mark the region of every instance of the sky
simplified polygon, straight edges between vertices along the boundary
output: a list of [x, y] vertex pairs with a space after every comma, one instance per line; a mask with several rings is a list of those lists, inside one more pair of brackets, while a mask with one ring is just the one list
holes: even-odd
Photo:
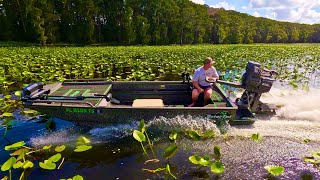
[[293, 22], [297, 23], [312, 24], [320, 24], [320, 0], [221, 0], [190, 0], [199, 4], [205, 4], [211, 7], [218, 8], [223, 8], [227, 10], [234, 10], [238, 12], [246, 13], [253, 16], [259, 17], [263, 17], [280, 21]]

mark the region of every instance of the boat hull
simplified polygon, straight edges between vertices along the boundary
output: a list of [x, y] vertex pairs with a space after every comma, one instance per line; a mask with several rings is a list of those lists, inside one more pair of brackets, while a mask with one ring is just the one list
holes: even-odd
[[220, 109], [206, 108], [196, 107], [192, 108], [176, 107], [154, 108], [98, 108], [76, 107], [53, 107], [33, 106], [29, 107], [47, 115], [76, 123], [80, 125], [90, 126], [103, 125], [121, 124], [130, 123], [133, 121], [139, 121], [141, 120], [150, 121], [160, 117], [170, 118], [174, 118], [178, 116], [187, 117], [187, 116], [198, 117], [209, 119], [213, 121], [233, 121], [235, 118], [236, 109], [230, 108]]
[[[72, 81], [68, 82], [58, 83], [42, 86], [38, 89], [34, 84], [25, 89], [23, 98], [24, 106], [38, 111], [47, 115], [76, 123], [80, 125], [87, 125], [91, 126], [127, 123], [143, 120], [149, 121], [159, 117], [172, 118], [179, 116], [187, 116], [207, 118], [213, 121], [234, 121], [238, 118], [237, 113], [238, 107], [230, 99], [218, 84], [213, 84], [213, 93], [207, 105], [200, 107], [188, 107], [187, 105], [191, 103], [191, 93], [190, 84], [176, 81], [130, 82], [91, 81]], [[252, 124], [254, 121], [246, 119], [242, 124]], [[120, 101], [116, 103], [109, 99], [112, 98]], [[203, 96], [202, 101], [198, 101], [198, 104], [203, 105]], [[237, 120], [237, 124], [241, 124], [241, 120]], [[137, 101], [142, 103], [137, 107]], [[154, 107], [153, 102], [158, 102]]]

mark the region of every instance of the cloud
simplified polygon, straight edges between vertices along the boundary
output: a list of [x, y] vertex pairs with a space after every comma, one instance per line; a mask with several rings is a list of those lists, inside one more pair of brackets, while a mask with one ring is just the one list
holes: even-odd
[[256, 17], [261, 17], [260, 13], [256, 11], [255, 12], [251, 14]]
[[228, 3], [224, 1], [220, 2], [214, 5], [210, 5], [210, 7], [217, 8], [221, 8], [221, 7], [227, 10], [235, 10], [235, 6], [231, 5]]
[[203, 0], [190, 0], [193, 2], [197, 4], [203, 4], [201, 5], [205, 4], [205, 1]]
[[301, 23], [305, 23], [310, 24], [319, 23], [320, 15], [320, 1], [318, 0], [310, 0], [306, 1], [298, 0], [280, 0], [282, 1], [276, 0], [250, 0], [249, 4], [248, 6], [257, 12], [263, 11], [267, 12], [263, 15], [268, 18], [283, 21], [296, 22]]

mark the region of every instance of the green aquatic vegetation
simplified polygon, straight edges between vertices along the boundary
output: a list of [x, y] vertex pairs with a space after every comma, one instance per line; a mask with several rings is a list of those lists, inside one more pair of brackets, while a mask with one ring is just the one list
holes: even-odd
[[[221, 150], [219, 146], [214, 146], [214, 151], [215, 161], [212, 163], [211, 163], [209, 155], [202, 156], [194, 155], [189, 157], [189, 160], [192, 164], [199, 165], [201, 169], [201, 167], [210, 167], [211, 172], [212, 172], [215, 174], [220, 174], [224, 172], [225, 168], [225, 167], [221, 161], [220, 162], [221, 154]], [[200, 173], [196, 173], [194, 174], [198, 174]]]
[[175, 144], [172, 145], [166, 148], [163, 154], [163, 157], [166, 159], [168, 159], [175, 155], [178, 149], [178, 146]]
[[152, 144], [147, 132], [146, 131], [146, 127], [144, 121], [145, 120], [141, 120], [139, 123], [139, 130], [134, 130], [133, 133], [133, 137], [139, 142], [140, 142], [142, 148], [144, 152], [148, 157], [149, 159], [150, 157], [145, 148], [143, 144], [147, 139], [148, 143], [148, 144], [152, 152], [153, 157], [156, 159], [156, 158], [153, 148], [153, 144]]
[[204, 166], [209, 166], [210, 162], [210, 157], [207, 155], [203, 157], [196, 155], [191, 156], [189, 157], [189, 161], [194, 164]]
[[171, 141], [175, 141], [177, 138], [178, 133], [174, 132], [172, 133], [170, 133], [169, 138]]
[[59, 179], [62, 180], [83, 180], [84, 178], [83, 177], [79, 175], [76, 175], [71, 178], [65, 179]]
[[143, 142], [147, 140], [146, 139], [145, 135], [141, 132], [137, 130], [135, 130], [134, 129], [133, 134], [134, 139], [135, 139], [139, 142], [140, 142], [142, 148], [145, 154], [149, 157], [149, 155], [146, 151], [145, 146], [144, 148]]
[[312, 151], [311, 152], [312, 156], [305, 156], [304, 159], [305, 162], [313, 164], [314, 166], [320, 170], [320, 152]]
[[[76, 152], [83, 152], [88, 150], [92, 148], [92, 146], [87, 144], [91, 143], [90, 142], [90, 140], [83, 136], [82, 136], [78, 138], [77, 141], [77, 145], [75, 150], [73, 151]], [[61, 147], [59, 148], [63, 149], [66, 147]]]
[[146, 169], [144, 168], [141, 170], [146, 171], [152, 173], [156, 173], [165, 172], [166, 174], [166, 179], [170, 179], [171, 176], [173, 179], [177, 179], [177, 178], [173, 173], [172, 175], [171, 169], [169, 163], [168, 165], [167, 163], [165, 168], [158, 168], [153, 170], [151, 169]]
[[187, 138], [188, 137], [196, 141], [204, 140], [210, 138], [214, 138], [215, 136], [215, 132], [212, 130], [207, 130], [203, 132], [201, 132], [194, 130], [190, 130], [186, 131]]
[[139, 129], [140, 129], [142, 133], [144, 133], [148, 142], [148, 146], [149, 145], [152, 152], [154, 158], [156, 158], [153, 148], [153, 144], [152, 144], [148, 134], [146, 130], [146, 127], [143, 119], [142, 119], [139, 124]]
[[264, 167], [268, 172], [270, 174], [274, 176], [278, 176], [283, 174], [284, 170], [285, 170], [284, 167], [275, 165], [268, 165]]
[[168, 163], [166, 166], [166, 172], [168, 175], [168, 179], [169, 177], [169, 176], [175, 179], [177, 179], [176, 176], [174, 176], [171, 172], [170, 166]]
[[303, 143], [308, 143], [312, 141], [309, 139], [305, 139], [304, 138]]
[[256, 133], [251, 135], [251, 139], [256, 142], [261, 142], [262, 140], [262, 135], [261, 137], [260, 133]]
[[220, 146], [214, 146], [214, 151], [215, 159], [218, 161], [220, 161], [221, 155], [221, 150]]
[[[54, 147], [51, 145], [46, 145], [41, 148], [37, 148], [27, 147], [25, 141], [20, 141], [4, 147], [5, 151], [13, 151], [7, 161], [4, 162], [1, 166], [1, 171], [6, 171], [10, 172], [8, 176], [10, 180], [12, 179], [12, 169], [21, 169], [22, 171], [19, 179], [23, 179], [26, 178], [26, 171], [31, 172], [33, 168], [37, 168], [39, 167], [46, 170], [55, 170], [60, 168], [64, 162], [65, 158], [60, 154], [66, 149], [66, 145], [62, 145]], [[74, 152], [81, 152], [86, 151], [92, 148], [92, 146], [86, 144], [90, 143], [90, 140], [84, 137], [79, 137], [76, 148], [75, 148]], [[32, 162], [34, 159], [34, 155], [39, 156], [39, 152], [41, 152], [40, 155], [41, 156], [54, 152], [56, 153], [47, 158], [41, 157], [42, 159], [37, 166]], [[78, 175], [73, 177], [73, 179], [78, 179], [83, 177]]]
[[213, 173], [217, 174], [220, 174], [224, 172], [225, 168], [225, 167], [222, 162], [218, 161], [214, 162], [210, 167], [210, 169]]
[[104, 47], [53, 47], [49, 48], [33, 47], [4, 47], [0, 48], [0, 53], [2, 56], [0, 60], [0, 94], [10, 92], [14, 90], [21, 89], [23, 83], [27, 83], [39, 81], [47, 83], [76, 78], [103, 78], [116, 81], [131, 80], [139, 81], [144, 80], [181, 80], [180, 73], [185, 71], [193, 74], [193, 67], [198, 66], [202, 64], [202, 59], [208, 56], [213, 57], [218, 62], [214, 65], [221, 74], [221, 78], [232, 81], [239, 81], [247, 61], [252, 60], [260, 63], [266, 68], [275, 70], [279, 73], [278, 79], [291, 84], [295, 87], [300, 87], [300, 83], [304, 84], [309, 81], [308, 75], [319, 68], [320, 50], [319, 46], [315, 44], [306, 45], [276, 44], [268, 44], [266, 45], [257, 44], [253, 45], [200, 45], [174, 46]]

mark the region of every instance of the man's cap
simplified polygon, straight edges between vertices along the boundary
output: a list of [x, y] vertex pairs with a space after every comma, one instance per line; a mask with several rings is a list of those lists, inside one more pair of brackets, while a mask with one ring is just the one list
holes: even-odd
[[204, 59], [203, 63], [206, 64], [212, 64], [216, 62], [210, 57], [208, 57]]

